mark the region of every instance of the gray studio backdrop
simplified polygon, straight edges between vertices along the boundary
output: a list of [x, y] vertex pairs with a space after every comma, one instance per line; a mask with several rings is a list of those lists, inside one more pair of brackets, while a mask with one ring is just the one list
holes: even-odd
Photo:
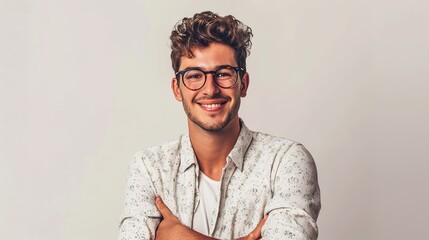
[[127, 169], [132, 155], [141, 148], [175, 139], [186, 130], [186, 117], [171, 93], [170, 84], [173, 72], [170, 66], [168, 37], [174, 24], [181, 18], [205, 10], [234, 15], [254, 29], [253, 50], [247, 62], [251, 80], [248, 96], [242, 102], [241, 116], [249, 128], [300, 141], [312, 152], [318, 166], [323, 206], [318, 222], [321, 240], [338, 240], [423, 239], [427, 236], [428, 202], [427, 172], [428, 168], [428, 98], [424, 95], [428, 90], [428, 41], [428, 2], [391, 0], [263, 1], [148, 1], [144, 0], [114, 1], [99, 0], [47, 1], [0, 0], [0, 234], [2, 239], [69, 240], [116, 239], [118, 219], [122, 211]]

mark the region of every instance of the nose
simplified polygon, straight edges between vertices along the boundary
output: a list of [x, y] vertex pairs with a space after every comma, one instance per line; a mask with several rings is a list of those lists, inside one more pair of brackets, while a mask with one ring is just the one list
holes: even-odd
[[207, 74], [206, 77], [206, 82], [202, 89], [202, 91], [205, 95], [212, 96], [216, 95], [216, 94], [220, 93], [220, 87], [216, 84], [214, 74]]

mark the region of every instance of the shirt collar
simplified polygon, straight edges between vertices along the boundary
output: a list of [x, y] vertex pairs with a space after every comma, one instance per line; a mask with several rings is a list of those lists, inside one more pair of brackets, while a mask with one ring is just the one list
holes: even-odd
[[232, 150], [229, 154], [227, 158], [227, 164], [231, 161], [233, 162], [240, 171], [242, 171], [244, 159], [247, 149], [249, 146], [252, 140], [252, 132], [247, 128], [242, 119], [240, 119], [241, 130], [236, 142]]
[[183, 135], [181, 139], [180, 166], [180, 172], [183, 172], [193, 165], [194, 165], [198, 166], [196, 157], [190, 140], [189, 133]]
[[[241, 172], [242, 171], [243, 165], [244, 157], [249, 146], [252, 140], [252, 132], [247, 128], [242, 119], [240, 121], [241, 129], [239, 135], [235, 144], [233, 148], [227, 157], [227, 165], [231, 160]], [[198, 166], [197, 160], [193, 149], [190, 140], [189, 134], [184, 134], [181, 139], [181, 150], [180, 155], [181, 159], [180, 168], [180, 172], [183, 172], [193, 165]]]

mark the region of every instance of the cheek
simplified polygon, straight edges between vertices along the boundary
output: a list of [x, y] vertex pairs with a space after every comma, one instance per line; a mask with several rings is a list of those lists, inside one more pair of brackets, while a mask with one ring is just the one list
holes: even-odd
[[237, 102], [238, 101], [239, 101], [241, 97], [242, 93], [239, 85], [235, 90], [234, 88], [234, 92], [233, 94]]
[[193, 93], [185, 92], [182, 91], [181, 94], [182, 102], [191, 103], [194, 101], [196, 94]]

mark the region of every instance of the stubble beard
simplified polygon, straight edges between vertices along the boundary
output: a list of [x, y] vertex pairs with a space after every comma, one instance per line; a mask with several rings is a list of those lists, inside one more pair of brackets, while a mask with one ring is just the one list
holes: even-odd
[[[193, 113], [189, 105], [185, 103], [185, 101], [182, 102], [185, 112], [189, 120], [196, 124], [198, 126], [202, 129], [209, 132], [213, 132], [220, 131], [223, 129], [237, 116], [239, 107], [240, 107], [240, 100], [238, 97], [236, 103], [233, 107], [227, 114], [226, 119], [220, 122], [214, 123], [207, 123], [202, 121], [197, 115]], [[194, 103], [192, 104], [196, 104], [198, 103]]]

